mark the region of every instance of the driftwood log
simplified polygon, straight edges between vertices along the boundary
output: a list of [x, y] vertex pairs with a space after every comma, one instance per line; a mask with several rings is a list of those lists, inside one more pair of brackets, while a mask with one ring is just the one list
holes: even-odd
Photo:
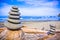
[[[14, 30], [8, 30], [7, 28], [0, 28], [0, 40], [25, 40], [25, 38], [26, 38], [26, 40], [28, 40], [28, 38], [26, 38], [26, 36], [33, 34], [34, 35], [34, 34], [42, 34], [45, 35], [45, 32], [43, 31], [43, 32], [39, 31], [38, 29], [36, 30], [35, 29], [22, 28], [22, 30], [16, 30], [15, 32]], [[46, 36], [44, 36], [43, 38], [38, 37], [38, 39], [37, 40], [47, 40], [48, 38], [52, 38], [53, 37], [53, 35], [46, 35]], [[25, 35], [25, 33], [28, 33]], [[32, 32], [31, 30], [33, 30]], [[25, 35], [25, 36], [24, 36]], [[38, 35], [39, 36], [39, 35]], [[24, 37], [25, 37], [25, 38]], [[31, 38], [30, 38], [31, 39]]]
[[22, 40], [23, 36], [23, 31], [22, 30], [18, 30], [14, 31], [15, 30], [9, 30], [5, 28], [6, 29], [1, 29], [0, 32], [0, 40]]

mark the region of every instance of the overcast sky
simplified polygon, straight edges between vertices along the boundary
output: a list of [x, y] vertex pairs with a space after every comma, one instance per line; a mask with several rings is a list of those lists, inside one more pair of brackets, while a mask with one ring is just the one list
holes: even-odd
[[10, 11], [11, 7], [14, 6], [18, 6], [21, 14], [21, 16], [57, 16], [60, 12], [60, 1], [58, 0], [0, 0], [0, 16], [7, 16], [9, 11]]

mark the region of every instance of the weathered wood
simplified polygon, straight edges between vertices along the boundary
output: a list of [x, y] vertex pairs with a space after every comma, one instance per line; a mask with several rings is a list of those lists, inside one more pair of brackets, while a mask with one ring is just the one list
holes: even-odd
[[[2, 35], [0, 36], [1, 37], [0, 40], [3, 40], [4, 39], [4, 40], [22, 40], [22, 37], [23, 37], [23, 31], [22, 30], [15, 30], [16, 31], [8, 30], [8, 29], [0, 29]], [[5, 31], [5, 33], [4, 33], [4, 30], [7, 30], [7, 31]], [[1, 36], [2, 36], [2, 37]]]
[[[45, 40], [54, 36], [53, 35], [46, 35], [46, 33], [45, 32], [42, 32], [40, 31], [39, 32], [35, 30], [35, 31], [31, 31], [29, 32], [29, 30], [33, 30], [33, 29], [29, 29], [29, 30], [27, 30], [28, 28], [25, 29], [24, 27], [22, 30], [15, 30], [16, 31], [9, 30], [5, 28], [1, 28], [0, 32], [2, 30], [3, 32], [4, 30], [8, 30], [6, 33], [5, 36], [2, 37], [4, 40], [22, 40], [23, 39], [24, 40], [23, 38], [25, 37], [25, 38], [28, 40], [28, 38], [26, 38], [26, 36], [28, 36], [28, 34], [30, 35], [33, 34], [36, 35], [36, 34], [43, 34], [44, 36], [43, 38], [38, 38], [37, 40]], [[25, 35], [25, 33], [28, 33], [28, 34], [26, 34], [26, 36], [24, 36]], [[31, 32], [33, 32], [31, 33]], [[24, 30], [23, 29], [24, 29]], [[22, 31], [23, 30], [23, 31]], [[27, 31], [27, 32], [26, 32]], [[25, 32], [25, 33], [24, 33]], [[3, 34], [4, 34], [4, 33]], [[23, 35], [24, 34], [24, 35]]]

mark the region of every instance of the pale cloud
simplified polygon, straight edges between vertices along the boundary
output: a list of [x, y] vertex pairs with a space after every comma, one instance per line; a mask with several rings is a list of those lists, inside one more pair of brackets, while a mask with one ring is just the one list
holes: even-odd
[[5, 5], [1, 8], [0, 9], [0, 16], [4, 16], [9, 14], [8, 13], [10, 10], [12, 6], [13, 5], [9, 5], [5, 3], [2, 3]]
[[55, 1], [47, 2], [47, 0], [16, 0], [19, 2], [23, 1], [27, 4], [34, 6], [40, 6], [38, 7], [43, 6], [53, 7], [57, 5], [58, 5], [58, 1]]
[[[26, 7], [20, 7], [19, 5], [19, 9], [20, 11], [22, 16], [48, 16], [53, 15], [51, 16], [58, 15], [59, 11], [58, 9], [51, 7], [48, 6], [46, 7], [47, 6], [43, 7], [45, 6], [39, 7], [33, 7], [35, 8], [31, 7], [32, 8]], [[0, 15], [8, 15], [8, 13], [13, 5], [9, 5], [4, 3], [4, 5], [0, 10]], [[42, 5], [48, 5], [49, 3], [45, 4]], [[53, 4], [49, 5], [52, 6], [52, 5]]]
[[44, 16], [49, 15], [57, 15], [59, 12], [59, 10], [55, 8], [58, 4], [58, 1], [52, 1], [48, 2], [47, 0], [16, 0], [19, 2], [24, 1], [25, 3], [30, 5], [34, 7], [32, 8], [27, 8], [29, 7], [25, 8], [22, 8], [20, 9], [22, 13], [22, 15], [29, 15], [32, 16], [30, 15], [35, 16], [39, 16], [46, 15]]
[[47, 7], [49, 8], [45, 7], [41, 7], [37, 8], [20, 8], [21, 12], [22, 15], [33, 16], [55, 16], [59, 14], [57, 13], [59, 13], [57, 9], [51, 8]]

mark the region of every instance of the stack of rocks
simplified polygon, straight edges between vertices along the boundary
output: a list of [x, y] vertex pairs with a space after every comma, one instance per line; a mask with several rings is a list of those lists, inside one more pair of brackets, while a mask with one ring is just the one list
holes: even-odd
[[18, 28], [22, 27], [22, 25], [20, 19], [20, 14], [18, 8], [14, 6], [14, 8], [13, 6], [10, 12], [9, 11], [9, 16], [7, 22], [5, 24], [6, 27], [10, 29], [20, 29]]
[[5, 30], [1, 32], [0, 35], [0, 40], [22, 40], [23, 39], [23, 35], [24, 33], [22, 29], [20, 28], [22, 27], [20, 19], [20, 14], [18, 9], [15, 5], [14, 8], [13, 6], [10, 12], [9, 11], [9, 16], [7, 22], [4, 23], [5, 26], [7, 26], [3, 29]]
[[48, 33], [49, 34], [50, 34], [54, 35], [55, 33], [55, 29], [56, 27], [52, 25], [50, 25], [50, 29]]
[[57, 27], [50, 25], [50, 34], [55, 34], [55, 28]]

